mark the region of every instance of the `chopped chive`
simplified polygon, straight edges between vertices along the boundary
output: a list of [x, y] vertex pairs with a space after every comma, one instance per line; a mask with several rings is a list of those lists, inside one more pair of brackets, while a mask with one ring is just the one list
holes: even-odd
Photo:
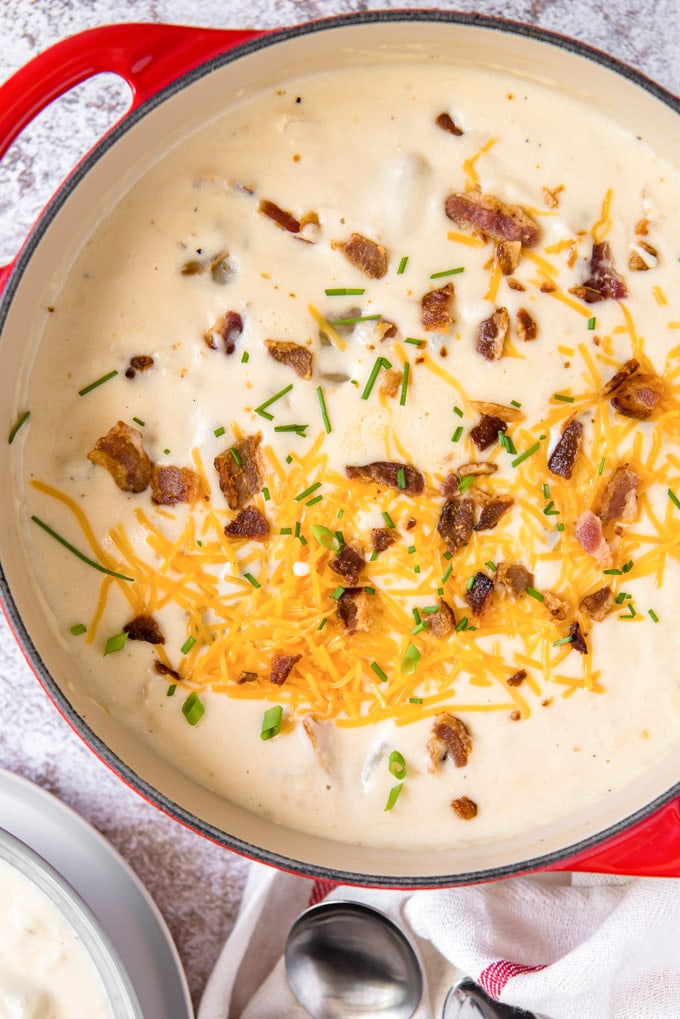
[[145, 427], [145, 421], [137, 417], [134, 417], [131, 419], [141, 427]]
[[421, 571], [421, 567], [419, 564], [414, 567], [414, 573], [419, 574]]
[[325, 626], [327, 622], [327, 617], [324, 617], [320, 622], [318, 628], [317, 626], [317, 631], [321, 631]]
[[390, 515], [387, 511], [383, 511], [382, 514], [384, 520], [388, 528], [394, 529], [396, 525]]
[[286, 456], [285, 461], [286, 463], [290, 465], [293, 461], [293, 456], [290, 454]]
[[461, 479], [459, 483], [458, 488], [459, 492], [462, 493], [468, 490], [473, 485], [475, 480], [475, 476], [471, 474], [468, 474]]
[[328, 414], [322, 387], [318, 386], [316, 390], [318, 400], [320, 407], [322, 419], [326, 433], [329, 434], [332, 430], [332, 428]]
[[620, 576], [623, 572], [617, 568], [611, 568], [603, 570], [603, 575]]
[[345, 589], [341, 584], [331, 593], [330, 597], [334, 600], [338, 601], [345, 591]]
[[191, 692], [182, 705], [182, 711], [187, 721], [191, 726], [195, 726], [201, 719], [205, 712], [204, 706], [196, 692]]
[[320, 494], [305, 503], [305, 506], [309, 507], [313, 506], [324, 499], [323, 495]]
[[324, 292], [326, 296], [357, 296], [365, 294], [365, 288], [326, 288]]
[[544, 483], [546, 484], [543, 484], [542, 489], [543, 495], [546, 500], [549, 499], [550, 495], [550, 487], [548, 483]]
[[544, 602], [544, 596], [539, 591], [528, 585], [525, 589], [525, 593], [540, 602]]
[[602, 457], [598, 467], [598, 474], [600, 477], [603, 473], [606, 460], [606, 458]]
[[406, 268], [408, 262], [409, 256], [403, 256], [400, 261], [397, 270], [396, 269], [397, 274], [403, 274]]
[[404, 406], [406, 403], [410, 367], [408, 362], [405, 362], [403, 366], [403, 370], [400, 395], [400, 406]]
[[189, 636], [180, 649], [182, 655], [186, 655], [192, 648], [196, 644], [196, 640], [193, 636]]
[[28, 419], [30, 417], [31, 411], [27, 410], [20, 415], [11, 430], [8, 436], [8, 443], [12, 444], [19, 430]]
[[673, 491], [669, 488], [667, 492], [668, 496], [673, 504], [676, 508], [680, 509], [680, 501]]
[[131, 582], [135, 579], [109, 569], [86, 556], [73, 546], [39, 518], [33, 515], [30, 519], [82, 561], [99, 571], [115, 578]]
[[112, 370], [112, 371], [101, 377], [78, 391], [78, 396], [83, 396], [110, 380], [119, 374], [117, 370]]
[[430, 279], [436, 279], [456, 274], [460, 274], [464, 271], [464, 267], [457, 267], [450, 269], [437, 272], [430, 275]]
[[321, 487], [322, 482], [318, 481], [310, 486], [294, 497], [294, 501], [302, 502], [306, 498], [314, 493], [317, 489]]
[[417, 704], [423, 704], [423, 698], [421, 697], [409, 697], [408, 699], [408, 703]]
[[437, 591], [437, 593], [440, 597], [443, 596], [444, 592], [444, 588], [440, 586], [436, 589]]
[[453, 413], [457, 415], [458, 417], [462, 418], [464, 415], [464, 413], [461, 408], [460, 409], [457, 405], [453, 407]]
[[443, 558], [448, 561], [450, 561], [453, 557], [453, 553], [447, 550], [447, 551], [443, 553]]
[[563, 522], [558, 522], [556, 525], [556, 529], [561, 532], [565, 531], [565, 526]]
[[390, 753], [388, 765], [390, 773], [396, 778], [401, 780], [405, 778], [407, 772], [405, 759], [401, 753], [395, 750]]
[[417, 635], [425, 630], [430, 626], [429, 621], [422, 621], [415, 625], [410, 631], [411, 635]]
[[414, 554], [416, 551], [416, 546], [412, 545], [407, 548], [407, 553], [410, 554]]
[[588, 320], [587, 324], [587, 328], [591, 331], [595, 329], [596, 325], [596, 318], [591, 316]]
[[452, 564], [449, 564], [446, 570], [441, 579], [442, 583], [446, 583], [450, 577], [453, 571], [453, 567]]
[[402, 671], [410, 675], [415, 672], [419, 661], [421, 657], [421, 653], [415, 645], [409, 642], [408, 644], [402, 660], [401, 667]]
[[226, 430], [222, 425], [214, 430], [214, 436], [219, 438], [225, 434]]
[[650, 618], [654, 623], [658, 623], [659, 622], [659, 618], [652, 608], [648, 610], [648, 614]]
[[512, 400], [509, 404], [517, 409], [521, 408], [521, 402], [520, 402], [516, 400]]
[[569, 395], [557, 393], [553, 394], [553, 400], [567, 403], [571, 403], [575, 402], [575, 398]]
[[283, 713], [283, 708], [279, 704], [265, 710], [262, 721], [260, 736], [262, 740], [268, 740], [279, 734], [280, 730]]
[[344, 509], [340, 508], [337, 513], [336, 518], [337, 519], [341, 519], [344, 514]]
[[381, 318], [381, 314], [373, 314], [369, 315], [352, 317], [331, 321], [328, 324], [334, 327], [348, 325], [368, 321], [375, 321]]
[[247, 351], [243, 351], [241, 359], [241, 363], [247, 363], [249, 360], [249, 354]]
[[636, 618], [636, 611], [632, 603], [627, 606], [628, 610], [628, 615], [619, 616], [619, 618]]
[[618, 605], [622, 604], [625, 599], [626, 601], [626, 597], [627, 597], [625, 592], [621, 592], [616, 596], [615, 603]]
[[268, 420], [273, 420], [273, 416], [266, 409], [293, 389], [293, 384], [291, 383], [273, 396], [255, 408], [255, 412]]
[[391, 362], [381, 356], [376, 359], [365, 386], [364, 390], [361, 395], [361, 399], [366, 400], [371, 392], [375, 384], [376, 380], [381, 368], [388, 369], [392, 367]]
[[543, 515], [559, 515], [559, 511], [554, 506], [554, 501], [550, 500], [546, 505], [543, 510]]
[[497, 572], [497, 567], [496, 565], [493, 561], [489, 560], [484, 564], [493, 572]]
[[249, 571], [244, 574], [245, 579], [256, 589], [261, 587], [260, 583], [257, 580]]
[[405, 469], [402, 467], [400, 467], [397, 472], [397, 482], [398, 488], [402, 490], [406, 488], [406, 482]]
[[392, 810], [396, 803], [403, 787], [403, 783], [399, 783], [391, 788], [384, 810], [384, 811], [388, 811]]
[[265, 485], [262, 489], [263, 496], [265, 501], [269, 501], [271, 500], [271, 496], [269, 488]]
[[201, 546], [202, 548], [203, 544], [202, 540], [198, 539], [197, 538], [196, 543], [200, 548]]
[[575, 635], [571, 634], [567, 636], [552, 642], [553, 647], [564, 645], [573, 641]]
[[345, 544], [345, 542], [343, 534], [341, 530], [336, 530], [335, 535], [341, 547]]
[[291, 527], [281, 527], [279, 533], [282, 535], [292, 535], [293, 532]]
[[295, 523], [294, 537], [298, 538], [300, 537], [301, 529], [301, 524], [299, 521]]
[[462, 632], [468, 628], [468, 621], [467, 617], [463, 617], [456, 625], [455, 630], [457, 632]]
[[307, 539], [303, 536], [305, 535], [298, 535], [298, 539], [303, 546], [307, 545]]
[[375, 661], [371, 663], [370, 667], [382, 682], [388, 682], [388, 677], [379, 665]]
[[376, 591], [377, 590], [373, 587], [371, 586], [367, 586], [363, 588], [363, 589], [365, 593], [371, 595], [375, 595]]
[[295, 433], [302, 437], [305, 437], [306, 431], [309, 425], [291, 424], [287, 425], [275, 426], [273, 431], [281, 433]]
[[466, 586], [466, 591], [469, 591], [473, 587], [475, 579], [474, 575], [468, 579]]
[[329, 529], [322, 525], [315, 524], [311, 526], [311, 531], [316, 540], [325, 548], [329, 550], [336, 551], [340, 549], [341, 545], [336, 535]]
[[439, 613], [440, 609], [438, 605], [429, 605], [431, 606], [426, 606], [421, 609], [422, 613], [427, 614], [434, 614]]
[[540, 449], [540, 442], [537, 442], [511, 461], [511, 465], [514, 469], [520, 464], [533, 455]]
[[623, 574], [627, 574], [632, 569], [634, 564], [632, 560], [627, 561], [622, 567], [622, 572]]
[[463, 426], [458, 426], [455, 430], [450, 441], [454, 442], [458, 442], [462, 436], [464, 431]]
[[425, 340], [411, 337], [404, 338], [404, 343], [405, 343], [419, 347], [419, 348], [425, 345], [426, 341]]
[[108, 638], [105, 644], [103, 655], [105, 656], [119, 651], [123, 649], [128, 639], [128, 634], [124, 632]]
[[235, 462], [238, 466], [242, 466], [243, 462], [242, 458], [238, 451], [235, 447], [231, 447], [230, 450], [232, 456]]
[[163, 450], [164, 454], [165, 455], [169, 455], [171, 451], [169, 448], [167, 448]]
[[70, 632], [73, 636], [77, 636], [81, 635], [87, 631], [87, 627], [84, 624], [80, 623], [74, 625], [70, 628]]
[[375, 549], [371, 554], [368, 560], [372, 562], [377, 560], [378, 556], [378, 553]]
[[166, 693], [166, 697], [171, 697], [174, 695], [177, 688], [177, 683], [172, 683], [174, 684], [169, 685], [167, 690]]
[[419, 610], [416, 606], [412, 609], [412, 613], [415, 623], [417, 624], [421, 622], [421, 619]]

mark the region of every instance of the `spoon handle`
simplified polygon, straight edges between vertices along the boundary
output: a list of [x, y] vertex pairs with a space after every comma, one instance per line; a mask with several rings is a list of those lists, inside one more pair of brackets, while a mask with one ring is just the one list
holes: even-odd
[[468, 978], [464, 978], [452, 987], [448, 993], [443, 1008], [442, 1019], [538, 1019], [535, 1014], [497, 1001], [489, 997], [483, 989]]

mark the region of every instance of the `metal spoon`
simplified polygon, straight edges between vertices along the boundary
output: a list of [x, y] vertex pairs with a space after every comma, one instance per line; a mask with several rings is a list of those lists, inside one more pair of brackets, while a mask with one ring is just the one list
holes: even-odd
[[455, 984], [449, 991], [446, 998], [442, 1014], [442, 1019], [538, 1019], [534, 1014], [494, 1000], [489, 997], [484, 990], [468, 978], [464, 978]]
[[419, 1004], [423, 989], [422, 969], [414, 950], [404, 933], [382, 912], [357, 902], [329, 901], [311, 907], [296, 920], [288, 935], [285, 951], [285, 967], [291, 989], [304, 1008], [316, 1019], [339, 1019], [367, 1017], [391, 1019], [411, 1019]]

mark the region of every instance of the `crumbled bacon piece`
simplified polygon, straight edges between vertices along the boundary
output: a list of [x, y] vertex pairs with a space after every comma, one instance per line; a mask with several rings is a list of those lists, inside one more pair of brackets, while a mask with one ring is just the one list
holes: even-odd
[[510, 496], [494, 496], [487, 500], [485, 499], [482, 503], [478, 519], [474, 527], [475, 531], [491, 530], [495, 528], [500, 520], [510, 509], [514, 503], [514, 499]]
[[449, 551], [454, 552], [468, 544], [473, 534], [475, 505], [471, 499], [458, 497], [447, 500], [442, 509], [437, 525], [437, 530], [447, 546]]
[[278, 654], [273, 657], [271, 664], [270, 681], [277, 686], [282, 686], [286, 681], [292, 670], [302, 656], [298, 654], [293, 656], [281, 654]]
[[504, 433], [507, 429], [507, 422], [496, 416], [491, 416], [487, 414], [482, 414], [479, 423], [470, 430], [470, 437], [480, 451], [484, 451], [495, 442], [498, 441], [499, 432]]
[[547, 610], [555, 619], [562, 620], [566, 619], [569, 612], [569, 604], [552, 592], [547, 590], [542, 592], [543, 599], [542, 603]]
[[522, 412], [518, 408], [489, 401], [484, 401], [470, 400], [470, 406], [481, 414], [499, 418], [505, 422], [512, 422], [520, 420], [523, 416]]
[[658, 259], [658, 252], [656, 248], [644, 241], [638, 240], [631, 248], [628, 261], [628, 266], [631, 271], [647, 271], [656, 266]]
[[588, 650], [586, 642], [578, 621], [573, 621], [569, 627], [569, 634], [572, 638], [570, 645], [572, 649], [583, 655], [588, 654]]
[[583, 439], [583, 425], [575, 420], [570, 422], [564, 430], [548, 461], [548, 470], [555, 475], [560, 476], [568, 480], [572, 475], [576, 460], [581, 448]]
[[508, 686], [516, 687], [521, 685], [524, 680], [527, 676], [527, 672], [526, 669], [520, 669], [507, 678], [506, 682]]
[[338, 614], [348, 632], [367, 632], [370, 628], [372, 617], [372, 604], [370, 600], [373, 596], [367, 594], [362, 587], [354, 587], [345, 589], [337, 602], [338, 608]]
[[579, 609], [595, 621], [602, 621], [613, 607], [615, 603], [615, 597], [610, 587], [607, 584], [595, 592], [584, 597], [579, 604]]
[[332, 736], [334, 729], [328, 722], [320, 722], [312, 716], [307, 716], [302, 719], [302, 727], [312, 746], [323, 769], [328, 775], [332, 775], [334, 771], [333, 764], [334, 758]]
[[395, 397], [400, 390], [402, 382], [403, 376], [401, 371], [388, 371], [384, 373], [382, 382], [379, 389], [380, 395], [390, 398]]
[[526, 288], [524, 284], [520, 281], [513, 277], [508, 277], [506, 281], [509, 288], [516, 291], [521, 292], [525, 292]]
[[411, 465], [398, 462], [380, 461], [362, 465], [346, 465], [346, 471], [347, 477], [353, 480], [370, 481], [397, 489], [409, 495], [421, 494], [424, 489], [424, 477], [422, 473]]
[[522, 243], [518, 240], [505, 240], [498, 243], [496, 249], [496, 259], [499, 267], [503, 275], [508, 276], [515, 272], [520, 262]]
[[381, 279], [387, 272], [387, 256], [385, 248], [372, 240], [354, 232], [345, 243], [336, 242], [332, 246], [342, 250], [350, 262], [371, 278]]
[[477, 816], [478, 810], [477, 804], [472, 800], [466, 796], [462, 796], [451, 801], [451, 807], [459, 818], [463, 820], [470, 820]]
[[454, 292], [453, 284], [449, 282], [443, 287], [430, 290], [421, 299], [421, 321], [423, 328], [427, 331], [434, 331], [440, 333], [447, 333], [453, 321], [450, 311]]
[[329, 567], [347, 581], [350, 586], [355, 586], [365, 565], [365, 560], [362, 551], [358, 544], [352, 542], [345, 545], [335, 558], [328, 562]]
[[373, 550], [377, 552], [381, 552], [385, 550], [396, 541], [396, 537], [391, 529], [385, 528], [373, 528], [371, 531], [371, 541]]
[[519, 241], [524, 247], [534, 247], [540, 239], [540, 230], [536, 223], [521, 207], [505, 204], [492, 195], [484, 195], [478, 190], [474, 189], [464, 193], [454, 193], [448, 196], [445, 203], [445, 214], [461, 228], [473, 230], [497, 241]]
[[538, 328], [535, 320], [525, 308], [520, 307], [516, 314], [516, 323], [518, 335], [522, 341], [527, 342], [535, 340], [538, 334]]
[[610, 566], [612, 559], [611, 549], [603, 534], [601, 519], [590, 510], [586, 509], [580, 515], [575, 526], [575, 536], [584, 550], [590, 555], [603, 567]]
[[561, 185], [556, 188], [551, 189], [545, 186], [542, 189], [544, 203], [549, 208], [557, 208], [559, 204], [559, 193], [563, 190], [563, 186]]
[[240, 511], [234, 519], [224, 527], [224, 532], [227, 537], [252, 539], [262, 541], [268, 536], [270, 529], [269, 523], [257, 508], [251, 506]]
[[476, 344], [476, 349], [486, 360], [491, 362], [499, 360], [503, 356], [505, 341], [509, 331], [509, 316], [506, 307], [500, 307], [488, 318], [480, 323]]
[[229, 448], [214, 458], [214, 466], [218, 473], [220, 488], [224, 495], [231, 510], [244, 509], [250, 500], [262, 487], [263, 469], [260, 447], [262, 436], [258, 433], [243, 438], [234, 443], [235, 457]]
[[377, 321], [375, 326], [377, 338], [380, 342], [386, 339], [393, 338], [397, 335], [398, 330], [396, 324], [390, 321], [381, 319], [382, 320]]
[[122, 421], [118, 421], [105, 435], [97, 440], [94, 447], [87, 455], [90, 460], [106, 469], [121, 490], [136, 493], [144, 491], [150, 483], [152, 474], [152, 464], [143, 446], [141, 433], [136, 429], [132, 428]]
[[433, 727], [433, 735], [428, 742], [427, 746], [431, 769], [436, 768], [438, 764], [448, 757], [452, 759], [456, 767], [465, 767], [472, 751], [472, 740], [468, 729], [461, 719], [447, 712], [443, 712], [436, 716], [435, 723]]
[[176, 681], [180, 681], [181, 677], [179, 673], [159, 660], [155, 660], [154, 665], [156, 671], [161, 675], [168, 676]]
[[154, 503], [161, 505], [175, 505], [181, 503], [193, 504], [200, 498], [200, 478], [193, 469], [171, 465], [154, 465], [152, 470], [151, 487], [151, 496]]
[[204, 334], [204, 342], [212, 349], [218, 349], [218, 340], [221, 340], [224, 346], [224, 350], [227, 355], [234, 353], [236, 346], [236, 342], [243, 330], [243, 321], [241, 316], [237, 311], [229, 310]]
[[632, 358], [624, 363], [619, 371], [614, 374], [602, 388], [602, 396], [606, 397], [613, 393], [625, 382], [639, 370], [640, 364], [636, 359]]
[[144, 372], [150, 369], [154, 363], [153, 357], [149, 355], [136, 355], [130, 358], [129, 365], [125, 373], [126, 377], [130, 379], [134, 378], [137, 372]]
[[570, 288], [570, 292], [590, 304], [611, 298], [616, 299], [622, 299], [628, 297], [628, 290], [624, 280], [614, 267], [609, 243], [605, 241], [593, 245], [590, 267], [590, 276], [582, 285]]
[[504, 591], [513, 597], [517, 597], [525, 593], [527, 587], [534, 587], [534, 575], [523, 565], [519, 563], [513, 563], [499, 562], [494, 575], [494, 582], [505, 590]]
[[620, 385], [611, 401], [612, 406], [620, 415], [640, 420], [645, 420], [651, 417], [657, 409], [664, 397], [664, 384], [662, 379], [655, 375], [642, 373], [634, 375]]
[[134, 618], [122, 628], [131, 640], [147, 642], [156, 645], [165, 643], [165, 638], [157, 622], [150, 616], [141, 615]]
[[435, 122], [441, 129], [455, 136], [460, 136], [463, 134], [463, 130], [457, 126], [451, 117], [446, 111], [438, 115]]
[[614, 522], [630, 523], [637, 516], [637, 492], [640, 480], [638, 474], [627, 464], [626, 464], [617, 468], [609, 480], [602, 495], [597, 513], [603, 524]]
[[251, 671], [242, 671], [239, 675], [237, 681], [239, 685], [256, 681], [259, 678], [258, 673]]
[[300, 221], [291, 213], [282, 209], [274, 202], [267, 200], [260, 200], [258, 207], [258, 211], [274, 222], [282, 229], [295, 234], [298, 234], [300, 230]]
[[435, 637], [442, 638], [446, 636], [454, 630], [456, 625], [456, 619], [454, 611], [444, 599], [440, 598], [438, 604], [438, 611], [428, 615], [430, 626], [430, 631]]
[[[458, 468], [457, 474], [457, 478], [461, 479], [467, 476], [479, 477], [482, 476], [488, 476], [496, 472], [498, 468], [497, 464], [487, 461], [481, 462], [473, 462], [462, 465]], [[451, 491], [447, 491], [447, 483], [451, 477], [456, 478], [456, 475], [449, 475], [442, 487], [443, 494], [448, 497], [451, 494], [455, 494]]]
[[476, 617], [482, 617], [487, 610], [490, 604], [494, 590], [494, 585], [491, 579], [485, 574], [481, 572], [477, 572], [474, 577], [472, 584], [466, 592], [465, 597], [468, 604], [471, 610]]
[[265, 345], [271, 357], [278, 362], [291, 367], [300, 378], [307, 380], [311, 379], [312, 373], [313, 354], [307, 347], [291, 341], [266, 340]]

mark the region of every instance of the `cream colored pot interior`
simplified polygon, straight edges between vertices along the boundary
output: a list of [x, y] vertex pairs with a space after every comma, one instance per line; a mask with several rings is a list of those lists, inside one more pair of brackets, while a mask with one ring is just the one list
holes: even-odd
[[[68, 264], [96, 222], [150, 163], [160, 158], [169, 146], [237, 100], [294, 76], [331, 67], [384, 61], [461, 63], [500, 69], [533, 78], [577, 95], [646, 140], [660, 152], [680, 165], [680, 137], [677, 114], [652, 94], [606, 67], [568, 50], [530, 37], [472, 25], [410, 20], [346, 25], [295, 36], [254, 50], [200, 76], [140, 117], [91, 165], [65, 197], [30, 252], [30, 263], [18, 280], [9, 309], [0, 346], [0, 397], [5, 421], [14, 420], [23, 406], [22, 394], [44, 308], [51, 303]], [[113, 766], [165, 809], [209, 835], [257, 857], [295, 869], [335, 875], [357, 881], [425, 884], [452, 881], [529, 866], [620, 824], [671, 790], [680, 770], [680, 752], [630, 787], [577, 817], [544, 828], [537, 817], [534, 833], [511, 841], [449, 851], [405, 853], [396, 846], [389, 851], [336, 843], [280, 828], [229, 805], [154, 755], [88, 697], [67, 655], [51, 638], [49, 610], [37, 593], [20, 523], [21, 508], [17, 491], [5, 489], [5, 507], [0, 520], [0, 556], [17, 614], [56, 688], [52, 692], [63, 710], [85, 720], [84, 734], [105, 757], [109, 750]], [[13, 476], [16, 448], [0, 443], [0, 469], [4, 478]]]

